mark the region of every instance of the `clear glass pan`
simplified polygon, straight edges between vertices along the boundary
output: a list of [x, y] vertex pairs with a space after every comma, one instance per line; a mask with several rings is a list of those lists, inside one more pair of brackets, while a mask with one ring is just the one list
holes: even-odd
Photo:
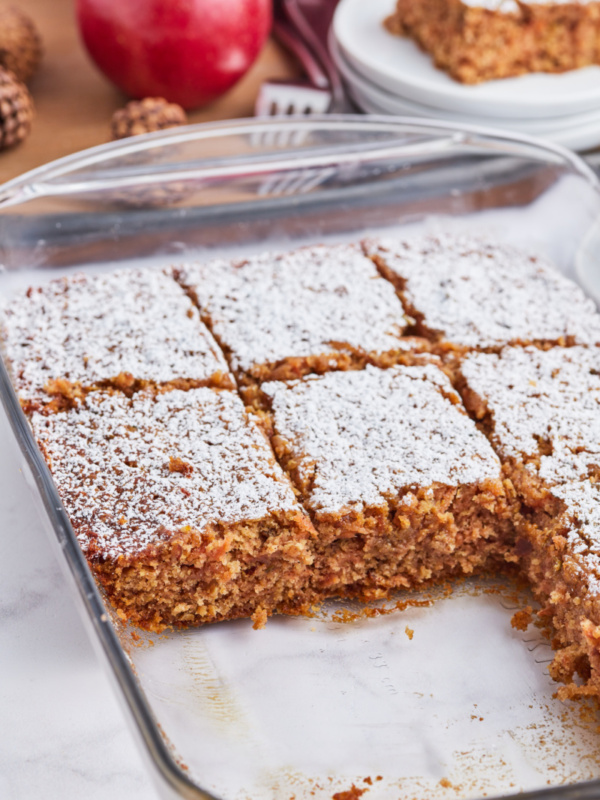
[[[39, 454], [4, 367], [0, 363], [0, 393], [25, 460], [34, 497], [43, 504], [50, 537], [56, 543], [96, 645], [106, 661], [163, 797], [235, 800], [327, 799], [354, 786], [367, 792], [365, 799], [509, 796], [570, 800], [600, 797], [600, 738], [575, 706], [563, 706], [551, 696], [556, 688], [545, 671], [550, 649], [536, 629], [520, 632], [509, 626], [515, 603], [480, 580], [477, 592], [465, 586], [431, 605], [344, 624], [325, 614], [311, 619], [271, 619], [264, 631], [255, 632], [246, 620], [140, 639], [114, 621], [87, 567], [45, 464]], [[253, 121], [190, 127], [99, 147], [40, 168], [0, 188], [0, 290], [6, 299], [19, 287], [40, 283], [74, 268], [96, 270], [122, 264], [168, 263], [198, 256], [283, 248], [311, 242], [357, 239], [367, 231], [451, 227], [489, 234], [548, 254], [561, 270], [594, 289], [600, 274], [596, 243], [600, 210], [600, 189], [596, 177], [579, 159], [561, 148], [481, 129], [458, 129], [449, 124], [360, 116]]]

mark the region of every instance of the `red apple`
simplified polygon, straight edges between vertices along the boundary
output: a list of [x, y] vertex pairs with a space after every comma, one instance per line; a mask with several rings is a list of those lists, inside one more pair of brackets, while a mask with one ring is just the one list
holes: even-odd
[[229, 89], [249, 68], [259, 53], [270, 30], [272, 19], [272, 0], [77, 0], [77, 14], [80, 31], [90, 55], [107, 77], [131, 97], [161, 96], [188, 109], [208, 103]]

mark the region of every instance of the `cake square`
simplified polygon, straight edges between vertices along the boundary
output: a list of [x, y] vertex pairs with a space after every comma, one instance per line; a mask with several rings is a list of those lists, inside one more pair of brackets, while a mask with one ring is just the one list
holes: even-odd
[[334, 246], [316, 246], [281, 255], [266, 253], [237, 262], [217, 261], [186, 266], [176, 270], [177, 277], [194, 298], [204, 319], [228, 357], [232, 369], [241, 385], [259, 384], [264, 381], [296, 379], [306, 374], [360, 368], [369, 363], [387, 366], [410, 358], [413, 350], [427, 349], [427, 343], [403, 337], [408, 322], [393, 287], [380, 277], [373, 264], [356, 244]]
[[497, 349], [508, 344], [566, 345], [579, 344], [596, 344], [600, 342], [600, 318], [593, 303], [577, 285], [562, 275], [546, 261], [505, 244], [495, 243], [467, 235], [443, 233], [435, 236], [427, 235], [398, 238], [367, 239], [364, 243], [365, 251], [377, 264], [382, 274], [394, 283], [402, 299], [407, 313], [416, 320], [416, 332], [431, 339], [441, 351], [464, 351], [470, 349]]
[[599, 63], [598, 41], [600, 34], [600, 2], [581, 0], [547, 2], [540, 0], [397, 0], [394, 14], [385, 21], [386, 28], [394, 34], [411, 37], [425, 52], [431, 55], [436, 65], [461, 83], [472, 84], [534, 72], [557, 73]]
[[531, 347], [507, 347], [499, 353], [473, 353], [466, 356], [462, 364], [463, 387], [462, 392], [467, 407], [479, 419], [483, 420], [490, 437], [502, 459], [524, 465], [548, 485], [576, 481], [600, 472], [600, 349], [575, 346], [570, 348], [552, 348], [546, 351]]
[[47, 415], [35, 412], [30, 420], [38, 443], [49, 466], [83, 552], [120, 616], [148, 629], [195, 624], [240, 616], [252, 616], [260, 624], [267, 613], [302, 608], [313, 528], [273, 454], [266, 438], [234, 392], [207, 388], [157, 394], [138, 392], [129, 398], [119, 393], [90, 392], [81, 405], [62, 413]]
[[277, 382], [263, 384], [262, 390], [270, 405], [273, 445], [281, 463], [290, 475], [318, 531], [313, 572], [316, 586], [322, 591], [366, 597], [378, 596], [395, 588], [416, 586], [444, 575], [469, 573], [482, 565], [511, 559], [509, 509], [510, 503], [504, 492], [499, 460], [486, 439], [465, 412], [447, 377], [433, 365], [398, 367], [383, 370], [368, 365], [364, 371], [328, 373], [288, 384]]
[[19, 398], [26, 408], [46, 407], [50, 411], [67, 407], [81, 400], [87, 390], [112, 387], [127, 393], [143, 388], [184, 388], [211, 385], [233, 388], [235, 384], [222, 353], [191, 302], [179, 285], [162, 270], [124, 270], [92, 276], [81, 274], [53, 281], [42, 287], [30, 289], [5, 308], [0, 319], [0, 340]]
[[[515, 516], [516, 551], [521, 565], [554, 628], [556, 654], [550, 669], [553, 678], [569, 683], [560, 693], [563, 697], [600, 692], [600, 483], [600, 354], [596, 348], [572, 347], [546, 350], [507, 347], [499, 353], [471, 353], [462, 362], [463, 385], [461, 389], [467, 407], [479, 418], [504, 463], [504, 472], [514, 487], [522, 507]], [[584, 679], [584, 686], [572, 682], [576, 672]]]
[[526, 483], [520, 492], [524, 502], [521, 513], [516, 519], [516, 549], [521, 567], [542, 607], [541, 616], [552, 624], [554, 657], [548, 669], [553, 678], [566, 684], [558, 690], [559, 699], [567, 699], [600, 694], [600, 488], [593, 478], [579, 481], [568, 481], [548, 487], [544, 502], [540, 504], [538, 495], [530, 493]]

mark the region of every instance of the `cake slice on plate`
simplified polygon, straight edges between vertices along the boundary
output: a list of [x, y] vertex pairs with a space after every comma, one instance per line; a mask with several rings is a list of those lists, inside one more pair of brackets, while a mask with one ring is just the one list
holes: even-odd
[[526, 2], [522, 0], [397, 0], [395, 11], [384, 23], [391, 33], [409, 37], [431, 56], [437, 66], [462, 83], [475, 84], [485, 81], [536, 72], [558, 73], [600, 63], [600, 2], [583, 0]]

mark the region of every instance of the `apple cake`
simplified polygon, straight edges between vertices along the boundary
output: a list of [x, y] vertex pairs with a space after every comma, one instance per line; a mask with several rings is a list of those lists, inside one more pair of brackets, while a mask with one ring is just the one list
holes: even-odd
[[428, 341], [403, 336], [409, 322], [391, 285], [379, 276], [372, 262], [356, 243], [329, 247], [324, 246], [305, 248], [281, 255], [263, 253], [238, 262], [216, 261], [185, 266], [176, 271], [177, 278], [185, 286], [200, 309], [202, 316], [226, 354], [241, 387], [252, 387], [268, 380], [289, 380], [311, 373], [363, 368], [366, 364], [385, 366], [414, 360], [415, 353], [428, 349]]
[[464, 359], [462, 392], [466, 407], [481, 424], [503, 462], [505, 472], [517, 492], [521, 507], [515, 518], [516, 547], [522, 568], [553, 623], [558, 651], [551, 671], [557, 677], [570, 680], [576, 671], [593, 681], [594, 690], [600, 692], [600, 352], [597, 348], [574, 347], [547, 349], [507, 347], [498, 354], [473, 352]]
[[435, 365], [382, 368], [368, 367], [360, 372], [335, 372], [290, 383], [274, 382], [263, 384], [262, 391], [269, 398], [272, 421], [272, 440], [277, 457], [288, 472], [319, 534], [314, 543], [313, 583], [318, 592], [340, 596], [379, 597], [399, 588], [412, 588], [452, 574], [465, 574], [511, 560], [512, 504], [503, 483], [500, 463], [490, 444], [465, 411], [447, 378]]
[[414, 330], [434, 344], [438, 352], [463, 352], [473, 349], [497, 349], [508, 344], [547, 346], [554, 345], [591, 344], [600, 340], [600, 319], [592, 302], [577, 285], [562, 275], [544, 258], [502, 243], [482, 240], [465, 234], [442, 233], [437, 235], [419, 235], [402, 239], [387, 237], [366, 239], [364, 243], [365, 252], [375, 261], [384, 277], [394, 284], [409, 315], [414, 321]]
[[121, 617], [152, 631], [250, 615], [258, 626], [272, 613], [303, 613], [313, 604], [338, 595], [369, 600], [456, 576], [506, 568], [521, 571], [543, 604], [542, 615], [554, 624], [556, 653], [551, 674], [569, 684], [565, 692], [600, 694], [600, 320], [591, 301], [544, 259], [505, 245], [464, 235], [442, 234], [436, 236], [371, 238], [361, 243], [304, 248], [285, 254], [257, 254], [243, 261], [195, 263], [165, 271], [148, 269], [66, 278], [16, 298], [0, 315], [1, 346], [18, 395], [92, 570]]
[[390, 33], [411, 38], [432, 58], [436, 66], [458, 81], [468, 84], [538, 72], [558, 73], [600, 63], [600, 2], [594, 0], [480, 0], [396, 0], [395, 12], [383, 22]]
[[267, 612], [302, 607], [307, 568], [313, 559], [309, 542], [315, 535], [311, 522], [295, 496], [262, 431], [246, 411], [236, 392], [204, 388], [155, 394], [141, 391], [130, 397], [118, 393], [92, 392], [75, 409], [47, 415], [36, 412], [30, 417], [34, 433], [51, 470], [60, 495], [90, 566], [123, 618], [149, 629], [195, 624], [238, 616], [251, 616], [260, 621]]
[[114, 272], [94, 275], [81, 274], [53, 281], [42, 287], [30, 289], [6, 308], [0, 323], [0, 336], [6, 361], [22, 404], [31, 410], [43, 408], [50, 411], [76, 404], [91, 390], [114, 388], [127, 393], [149, 387], [162, 390], [210, 385], [233, 388], [234, 381], [220, 348], [200, 319], [199, 313], [181, 288], [170, 276], [159, 270], [122, 270]]

